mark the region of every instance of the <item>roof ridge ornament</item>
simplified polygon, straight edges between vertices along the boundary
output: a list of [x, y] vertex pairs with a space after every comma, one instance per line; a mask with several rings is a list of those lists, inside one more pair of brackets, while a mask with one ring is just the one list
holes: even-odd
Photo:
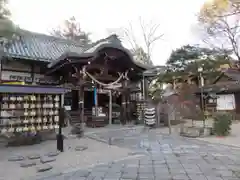
[[121, 41], [116, 34], [113, 34], [106, 38], [107, 41], [111, 43], [122, 45], [122, 42]]

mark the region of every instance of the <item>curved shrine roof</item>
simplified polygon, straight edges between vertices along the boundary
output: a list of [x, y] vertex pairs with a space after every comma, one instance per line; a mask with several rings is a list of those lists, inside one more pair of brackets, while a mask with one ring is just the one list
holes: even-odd
[[4, 49], [7, 57], [22, 59], [40, 61], [49, 63], [48, 67], [52, 67], [64, 58], [68, 56], [73, 56], [81, 58], [91, 56], [95, 54], [99, 50], [106, 47], [114, 48], [125, 52], [136, 65], [144, 69], [151, 68], [153, 66], [146, 65], [135, 61], [130, 51], [123, 47], [120, 40], [118, 39], [116, 35], [112, 35], [104, 39], [95, 42], [85, 47], [80, 43], [70, 40], [68, 40], [47, 35], [33, 32], [21, 29], [20, 29], [18, 33], [18, 38], [9, 43], [8, 47]]

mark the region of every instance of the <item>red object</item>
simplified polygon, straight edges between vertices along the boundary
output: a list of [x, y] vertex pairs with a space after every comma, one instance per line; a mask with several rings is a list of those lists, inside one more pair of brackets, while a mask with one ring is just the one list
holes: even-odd
[[215, 136], [218, 138], [224, 138], [224, 136]]
[[189, 104], [189, 105], [193, 103], [190, 101], [183, 101], [182, 104], [187, 104], [185, 105]]

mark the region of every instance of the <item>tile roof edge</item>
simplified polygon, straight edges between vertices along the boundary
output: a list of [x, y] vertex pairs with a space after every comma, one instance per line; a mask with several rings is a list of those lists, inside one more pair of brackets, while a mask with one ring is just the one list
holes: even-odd
[[110, 40], [116, 40], [120, 42], [122, 42], [121, 41], [116, 34], [112, 34], [108, 36], [105, 38], [103, 38], [89, 44], [88, 47], [84, 46], [80, 43], [76, 41], [68, 39], [66, 39], [43, 33], [37, 32], [32, 31], [20, 28], [18, 30], [20, 37], [21, 35], [24, 36], [41, 37], [43, 38], [55, 40], [59, 42], [60, 41], [62, 41], [64, 43], [70, 44], [82, 47], [82, 48], [86, 48], [86, 50], [91, 48], [102, 42]]
[[22, 56], [15, 54], [11, 53], [7, 53], [3, 56], [10, 58], [22, 59], [29, 60], [37, 61], [46, 62], [50, 63], [53, 59], [46, 59], [42, 58], [32, 59], [32, 57], [30, 56]]
[[52, 40], [57, 40], [55, 41], [62, 42], [68, 44], [72, 44], [74, 45], [84, 47], [81, 45], [82, 44], [78, 42], [73, 40], [61, 38], [62, 37], [58, 37], [51, 35], [43, 33], [35, 32], [20, 28], [18, 31], [19, 35], [25, 37], [29, 36], [34, 37], [44, 38]]
[[[119, 44], [109, 41], [111, 42], [107, 41], [99, 40], [97, 44], [96, 42], [95, 45], [79, 54], [79, 58], [84, 57], [89, 57], [94, 56], [97, 52], [103, 48], [109, 47], [112, 48], [118, 49], [125, 52], [130, 58], [130, 59], [133, 63], [141, 68], [146, 69], [150, 69], [154, 67], [155, 66], [151, 66], [144, 64], [143, 64], [134, 60], [134, 59], [131, 52], [121, 44]], [[52, 68], [53, 67], [61, 61], [60, 59], [55, 61], [54, 61], [49, 64], [48, 67], [48, 68]], [[99, 47], [98, 47], [91, 52], [86, 52], [89, 50], [97, 46], [99, 45]], [[72, 52], [66, 52], [62, 55], [60, 57], [64, 55], [65, 54], [66, 55]], [[110, 35], [109, 37], [111, 37]]]
[[[30, 31], [25, 29], [19, 28], [18, 31], [20, 36], [27, 37], [27, 36], [39, 38], [44, 38], [49, 39], [56, 40], [57, 44], [59, 42], [73, 45], [77, 47], [81, 47], [84, 48], [84, 46], [83, 46], [78, 42], [71, 40], [58, 37], [56, 37], [52, 35], [42, 33]], [[104, 38], [100, 39], [88, 45], [90, 46], [87, 48], [82, 52], [79, 54], [84, 54], [87, 50], [92, 48], [96, 46], [101, 43], [105, 44], [109, 44], [109, 45], [113, 44], [117, 44], [120, 48], [121, 49], [127, 52], [127, 54], [133, 55], [132, 54], [132, 53], [122, 45], [121, 41], [116, 34], [112, 34]], [[139, 66], [146, 69], [152, 68], [154, 66], [150, 66], [139, 62], [131, 58], [134, 63]], [[11, 57], [9, 56], [16, 58], [31, 59], [31, 57], [23, 57], [13, 54], [7, 54], [8, 57]], [[52, 61], [52, 59], [38, 59], [41, 61], [46, 61], [44, 62]], [[67, 51], [66, 53], [68, 53]]]

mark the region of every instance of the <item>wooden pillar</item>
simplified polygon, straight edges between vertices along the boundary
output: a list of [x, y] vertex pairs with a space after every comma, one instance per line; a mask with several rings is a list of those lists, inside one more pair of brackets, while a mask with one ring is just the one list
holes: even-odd
[[124, 108], [125, 112], [124, 113], [125, 118], [125, 122], [129, 122], [130, 120], [130, 109], [131, 111], [130, 104], [130, 92], [128, 88], [128, 83], [130, 82], [126, 79], [125, 81], [124, 79], [124, 83], [123, 81], [125, 91], [124, 92], [124, 98], [125, 102], [124, 106], [125, 104]]
[[71, 90], [71, 97], [72, 99], [71, 110], [75, 111], [79, 109], [79, 100], [80, 102], [79, 97], [79, 90]]
[[124, 91], [123, 90], [122, 97], [122, 105], [121, 110], [122, 108], [121, 115], [121, 122], [124, 124], [126, 124], [127, 116], [127, 102], [125, 89], [126, 85], [126, 81], [125, 79], [122, 83], [122, 87]]
[[142, 93], [142, 97], [145, 101], [145, 84], [144, 86], [145, 82], [145, 78], [144, 75], [141, 83]]
[[31, 64], [31, 77], [32, 81], [31, 84], [36, 84], [35, 79], [35, 65], [33, 64]]
[[122, 97], [121, 112], [121, 121], [124, 125], [126, 122], [126, 104], [125, 93], [122, 93]]
[[148, 93], [149, 89], [148, 84], [148, 80], [146, 77], [145, 80], [142, 82], [144, 82], [143, 87], [144, 85], [144, 91], [145, 99], [148, 99]]
[[83, 136], [84, 130], [84, 90], [83, 86], [80, 86], [78, 93], [79, 91], [79, 109], [80, 125], [80, 136]]
[[84, 131], [84, 73], [81, 71], [79, 71], [79, 77], [78, 81], [79, 89], [79, 106], [80, 114], [79, 112], [80, 116], [81, 132], [81, 135], [83, 135]]
[[[4, 50], [2, 49], [4, 49], [3, 47], [0, 51], [1, 54], [0, 59], [0, 83], [2, 83], [3, 74], [2, 71], [3, 67], [2, 69], [3, 63], [3, 58]], [[1, 47], [0, 46], [0, 48], [1, 48]]]
[[109, 123], [111, 126], [112, 122], [112, 92], [113, 91], [109, 90]]
[[127, 117], [126, 121], [129, 122], [131, 121], [131, 113], [130, 98], [130, 90], [128, 89], [126, 93], [126, 105], [127, 115], [126, 119]]
[[84, 89], [82, 85], [81, 85], [79, 89], [79, 103], [80, 117], [80, 122], [83, 126], [84, 120]]

